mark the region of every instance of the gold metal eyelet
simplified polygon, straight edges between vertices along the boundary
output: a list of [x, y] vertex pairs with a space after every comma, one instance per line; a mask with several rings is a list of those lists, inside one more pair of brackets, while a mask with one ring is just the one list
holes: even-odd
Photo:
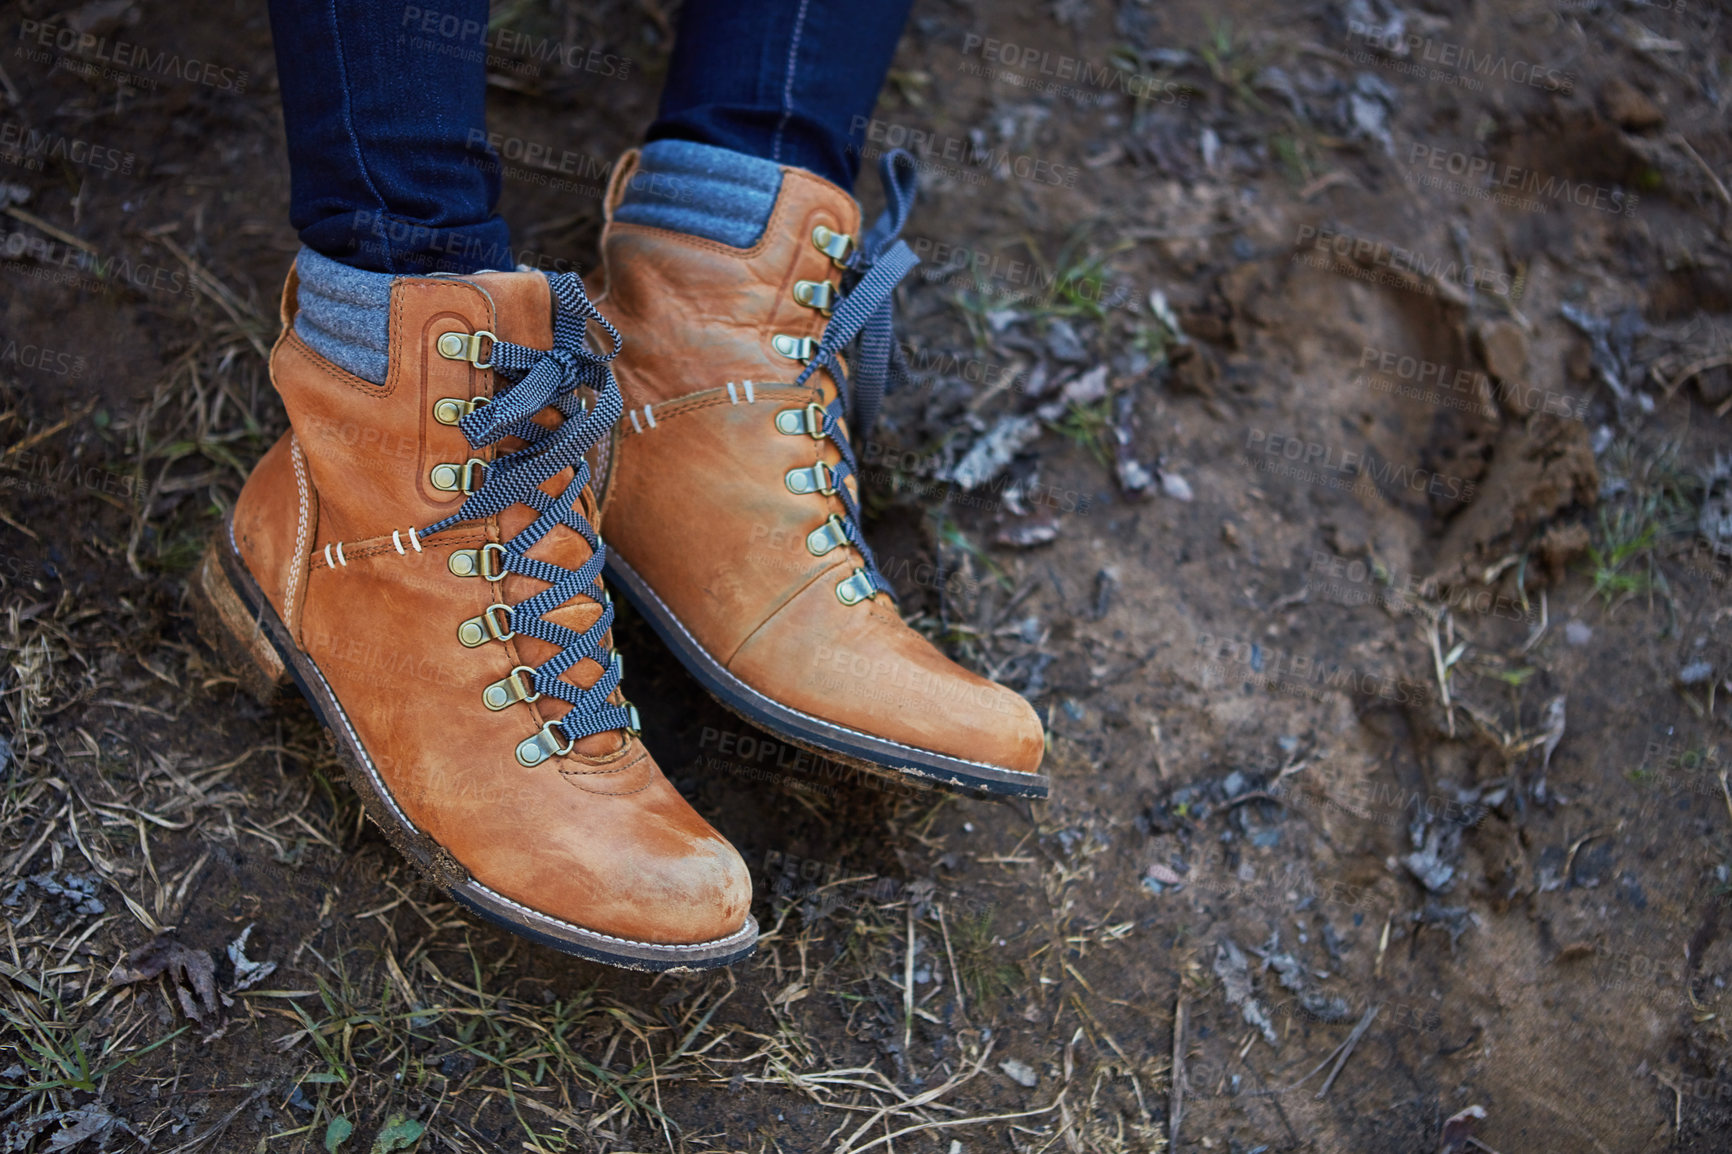
[[[511, 607], [500, 603], [495, 603], [488, 606], [481, 615], [464, 621], [457, 627], [458, 638], [465, 647], [474, 648], [486, 644], [489, 640], [506, 641], [516, 636], [509, 623]], [[504, 614], [504, 625], [499, 622], [497, 614]]]
[[499, 582], [504, 576], [506, 571], [501, 560], [488, 564], [488, 555], [495, 550], [501, 558], [505, 553], [504, 545], [496, 543], [489, 543], [478, 549], [454, 550], [447, 562], [449, 571], [458, 577], [470, 577], [479, 576], [491, 582]]
[[792, 290], [793, 299], [801, 305], [818, 310], [826, 317], [831, 316], [838, 296], [837, 290], [831, 282], [800, 280], [795, 283]]
[[837, 584], [835, 590], [838, 600], [844, 605], [853, 606], [872, 597], [877, 590], [862, 568], [855, 568], [852, 574]]
[[443, 492], [460, 492], [466, 494], [473, 492], [476, 487], [475, 474], [477, 469], [486, 467], [487, 462], [477, 458], [472, 458], [463, 464], [441, 463], [434, 466], [429, 475], [429, 482], [434, 489]]
[[844, 523], [837, 515], [831, 514], [824, 523], [807, 535], [806, 546], [813, 556], [823, 556], [834, 549], [849, 543]]
[[[491, 357], [493, 346], [497, 341], [496, 335], [485, 329], [472, 334], [459, 331], [446, 332], [437, 338], [436, 347], [438, 354], [446, 359], [466, 361], [478, 369], [490, 369], [493, 363]], [[484, 363], [481, 359], [484, 339], [488, 342], [487, 351], [488, 358]]]
[[854, 238], [847, 234], [839, 233], [825, 225], [817, 225], [812, 234], [812, 242], [821, 251], [831, 258], [832, 262], [839, 268], [846, 268], [848, 259], [854, 249]]
[[[507, 677], [486, 687], [483, 692], [483, 702], [491, 711], [499, 711], [521, 702], [525, 703], [537, 700], [541, 695], [533, 686], [534, 668], [526, 666], [514, 667]], [[528, 674], [530, 679], [527, 688], [522, 679], [522, 674]]]
[[442, 424], [450, 426], [458, 425], [463, 417], [488, 403], [489, 397], [476, 397], [467, 401], [457, 398], [443, 398], [436, 402], [432, 410], [435, 420]]
[[778, 411], [775, 417], [776, 428], [784, 435], [809, 435], [815, 440], [824, 439], [826, 435], [823, 428], [824, 420], [824, 409], [815, 402], [807, 404], [804, 408], [786, 409]]
[[832, 495], [837, 492], [834, 481], [834, 473], [827, 464], [820, 462], [814, 466], [798, 468], [789, 471], [785, 476], [785, 485], [792, 492], [799, 495], [817, 494]]
[[627, 728], [627, 733], [634, 736], [640, 735], [642, 731], [641, 719], [636, 706], [627, 701], [624, 706], [630, 716]]
[[552, 720], [544, 723], [538, 732], [518, 744], [515, 751], [516, 760], [525, 768], [532, 768], [552, 757], [563, 757], [570, 753], [575, 744], [574, 740], [566, 739], [562, 747], [560, 736], [556, 736], [558, 724]]
[[771, 344], [775, 352], [785, 357], [806, 363], [810, 361], [817, 351], [818, 341], [810, 337], [798, 337], [787, 334], [776, 334], [772, 337]]

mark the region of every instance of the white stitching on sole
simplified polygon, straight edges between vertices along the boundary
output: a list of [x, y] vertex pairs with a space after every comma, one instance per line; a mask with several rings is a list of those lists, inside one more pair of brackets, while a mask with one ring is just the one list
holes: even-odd
[[879, 736], [851, 729], [805, 713], [768, 697], [746, 684], [723, 666], [700, 645], [661, 598], [615, 553], [612, 558], [618, 561], [622, 569], [630, 573], [636, 590], [646, 594], [665, 612], [666, 616], [718, 672], [753, 696], [778, 709], [831, 730], [879, 742], [915, 753], [942, 758], [963, 764], [1039, 780], [1040, 774], [1029, 774], [991, 763], [978, 762], [912, 746]]

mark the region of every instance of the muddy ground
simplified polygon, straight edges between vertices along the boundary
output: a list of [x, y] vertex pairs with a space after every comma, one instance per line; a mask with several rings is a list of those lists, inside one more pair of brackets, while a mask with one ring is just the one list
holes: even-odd
[[[195, 556], [284, 422], [262, 364], [293, 250], [274, 63], [262, 4], [0, 4], [0, 346], [0, 915], [0, 1146], [7, 1150], [900, 1151], [1732, 1151], [1732, 791], [1732, 147], [1727, 16], [1699, 0], [1494, 4], [1089, 2], [1015, 6], [920, 0], [861, 153], [915, 145], [924, 187], [906, 235], [926, 262], [902, 293], [901, 331], [917, 386], [891, 399], [868, 459], [872, 537], [910, 618], [964, 662], [1024, 691], [1049, 723], [1052, 800], [1030, 806], [875, 789], [746, 728], [708, 701], [639, 621], [619, 629], [652, 752], [753, 866], [763, 946], [728, 973], [652, 979], [572, 961], [477, 923], [420, 880], [365, 821], [304, 705], [254, 702], [196, 637], [185, 592]], [[606, 166], [650, 120], [676, 13], [652, 0], [595, 6], [552, 0], [495, 6], [490, 93], [520, 257], [543, 268], [591, 268]], [[423, 51], [465, 49], [433, 21]]]

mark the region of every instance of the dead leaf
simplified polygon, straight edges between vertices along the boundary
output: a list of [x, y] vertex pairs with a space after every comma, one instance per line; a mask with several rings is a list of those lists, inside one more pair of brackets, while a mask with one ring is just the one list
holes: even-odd
[[1222, 980], [1224, 993], [1230, 1005], [1239, 1007], [1244, 1020], [1259, 1029], [1271, 1045], [1276, 1044], [1276, 1035], [1268, 1013], [1255, 996], [1247, 958], [1239, 947], [1230, 938], [1219, 943], [1213, 967], [1214, 973]]
[[111, 984], [126, 985], [148, 980], [167, 974], [177, 1000], [186, 1016], [201, 1025], [212, 1025], [221, 1018], [222, 1004], [216, 988], [213, 962], [207, 952], [192, 949], [165, 935], [131, 952], [110, 977]]

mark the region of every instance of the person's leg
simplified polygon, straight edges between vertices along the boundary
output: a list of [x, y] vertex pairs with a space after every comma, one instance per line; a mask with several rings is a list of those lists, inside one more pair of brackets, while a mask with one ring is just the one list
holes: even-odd
[[488, 17], [486, 0], [454, 0], [426, 18], [416, 8], [373, 5], [350, 0], [271, 0], [270, 13], [278, 64], [291, 179], [291, 220], [305, 247], [297, 262], [299, 307], [295, 329], [316, 352], [361, 378], [382, 384], [386, 370], [388, 308], [392, 276], [512, 268], [507, 227], [494, 210], [500, 189], [499, 162], [485, 144], [485, 57], [480, 45]]
[[860, 156], [849, 144], [852, 132], [873, 111], [912, 0], [858, 6], [826, 0], [777, 0], [759, 5], [732, 0], [694, 0], [685, 6], [656, 121], [648, 128], [635, 179], [616, 215], [622, 221], [672, 229], [742, 247], [754, 244], [775, 203], [782, 164], [806, 170], [848, 191], [854, 187]]
[[500, 190], [499, 164], [485, 144], [485, 56], [480, 43], [488, 21], [488, 0], [449, 0], [426, 18], [414, 7], [369, 4], [355, 0], [271, 0], [270, 7], [291, 173], [291, 222], [308, 248], [353, 268], [385, 273], [475, 272], [485, 268], [510, 268], [508, 229], [494, 210]]
[[201, 630], [253, 687], [298, 683], [335, 739], [369, 815], [430, 880], [481, 917], [556, 949], [636, 969], [686, 969], [725, 964], [749, 953], [757, 935], [745, 862], [680, 796], [642, 745], [611, 634], [615, 610], [600, 578], [607, 550], [592, 526], [589, 452], [610, 435], [622, 405], [610, 364], [620, 347], [573, 273], [481, 270], [514, 264], [493, 205], [498, 190], [483, 128], [485, 3], [463, 0], [464, 16], [415, 25], [409, 9], [368, 8], [349, 0], [277, 0], [272, 8], [294, 177], [294, 217], [304, 241], [283, 299], [289, 327], [271, 351], [270, 378], [291, 426], [253, 470], [193, 581]]
[[682, 9], [678, 34], [657, 118], [645, 136], [648, 142], [683, 139], [809, 170], [848, 190], [853, 186], [860, 160], [847, 146], [852, 129], [873, 111], [911, 6], [911, 0], [856, 4], [819, 0], [773, 0], [767, 3], [743, 3], [738, 0], [691, 0]]
[[896, 149], [884, 158], [887, 211], [863, 231], [849, 136], [871, 112], [895, 48], [906, 4], [854, 5], [832, 0], [691, 0], [684, 11], [661, 113], [641, 151], [622, 160], [610, 183], [602, 245], [607, 291], [596, 303], [628, 338], [616, 368], [630, 423], [612, 447], [605, 500], [610, 575], [698, 680], [734, 712], [806, 749], [898, 776], [1003, 794], [1045, 796], [1043, 726], [1025, 699], [960, 667], [903, 622], [863, 531], [856, 446], [870, 436], [880, 394], [901, 374], [892, 331], [892, 293], [917, 260], [897, 235], [913, 201], [912, 158]]

